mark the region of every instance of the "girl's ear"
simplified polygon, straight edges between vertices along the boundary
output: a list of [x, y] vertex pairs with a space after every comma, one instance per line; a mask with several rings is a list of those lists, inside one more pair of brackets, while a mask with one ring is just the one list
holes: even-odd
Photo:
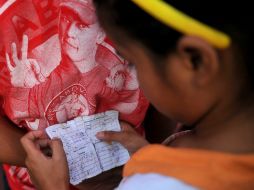
[[195, 85], [205, 85], [215, 79], [217, 72], [218, 74], [219, 68], [219, 63], [218, 54], [215, 48], [210, 44], [204, 40], [200, 38], [192, 36], [184, 36], [182, 37], [181, 37], [177, 44], [177, 53], [181, 59], [180, 63], [183, 64], [182, 66], [189, 70], [192, 76], [193, 77], [191, 77]]

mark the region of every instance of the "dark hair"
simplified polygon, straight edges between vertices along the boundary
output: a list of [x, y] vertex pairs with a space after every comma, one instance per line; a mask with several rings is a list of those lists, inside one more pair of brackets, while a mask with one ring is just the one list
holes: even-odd
[[[252, 18], [251, 1], [245, 1], [242, 3], [238, 1], [229, 1], [225, 2], [216, 0], [196, 1], [190, 0], [186, 1], [170, 0], [164, 0], [183, 12], [198, 20], [226, 33], [231, 36], [234, 44], [240, 52], [237, 53], [243, 61], [248, 72], [248, 75], [251, 80], [252, 84], [254, 84], [254, 65], [252, 49], [253, 41], [252, 35], [254, 35], [251, 24], [253, 23]], [[161, 23], [134, 4], [131, 0], [94, 0], [95, 5], [98, 13], [99, 19], [103, 23], [107, 23], [125, 32], [130, 37], [145, 45], [149, 50], [157, 56], [162, 57], [167, 56], [169, 52], [174, 50], [177, 42], [182, 34]]]

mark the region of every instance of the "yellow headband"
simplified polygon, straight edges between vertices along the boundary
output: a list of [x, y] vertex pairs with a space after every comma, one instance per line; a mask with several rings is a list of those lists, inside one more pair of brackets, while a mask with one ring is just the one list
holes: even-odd
[[182, 12], [178, 10], [172, 6], [161, 0], [132, 0], [133, 2], [145, 11], [163, 23], [184, 34], [196, 36], [203, 38], [216, 47], [220, 49], [224, 49], [230, 46], [231, 41], [230, 37], [226, 34], [219, 31], [194, 19]]

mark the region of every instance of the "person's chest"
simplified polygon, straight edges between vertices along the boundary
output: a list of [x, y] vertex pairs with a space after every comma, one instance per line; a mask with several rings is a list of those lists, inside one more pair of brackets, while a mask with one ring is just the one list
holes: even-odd
[[57, 70], [50, 75], [45, 82], [35, 86], [32, 88], [11, 88], [4, 98], [4, 110], [8, 117], [17, 124], [33, 129], [44, 128], [53, 124], [65, 122], [78, 116], [94, 114], [97, 108], [101, 104], [98, 104], [100, 94], [105, 85], [104, 82], [108, 74], [106, 71], [96, 67], [92, 72], [84, 74], [68, 71], [64, 71], [60, 72]]

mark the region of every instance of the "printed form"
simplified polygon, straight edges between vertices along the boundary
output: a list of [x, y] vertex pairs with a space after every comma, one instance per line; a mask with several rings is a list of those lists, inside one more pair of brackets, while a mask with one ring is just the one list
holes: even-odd
[[111, 144], [98, 140], [95, 135], [100, 131], [120, 131], [121, 129], [118, 118], [118, 111], [106, 111], [108, 112], [100, 113], [95, 115], [78, 117], [66, 123], [53, 125], [47, 128], [46, 131], [51, 139], [56, 137], [62, 140], [64, 149], [66, 154], [69, 168], [70, 176], [70, 180], [71, 184], [76, 185], [80, 183], [84, 180], [95, 176], [103, 172], [119, 166], [124, 165], [128, 161], [130, 157], [128, 152], [120, 143], [112, 142]]

